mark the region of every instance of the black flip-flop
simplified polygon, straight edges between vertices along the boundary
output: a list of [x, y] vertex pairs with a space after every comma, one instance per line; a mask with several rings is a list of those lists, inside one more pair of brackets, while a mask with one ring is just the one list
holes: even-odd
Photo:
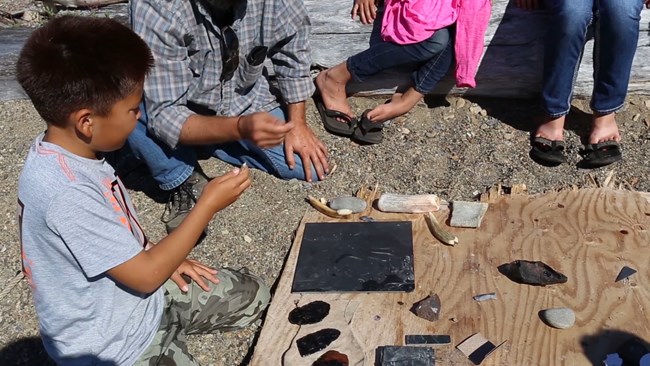
[[340, 111], [329, 109], [326, 108], [320, 95], [314, 95], [313, 98], [317, 109], [320, 115], [325, 130], [332, 134], [348, 137], [352, 135], [357, 123], [357, 119], [346, 114]]
[[607, 141], [599, 143], [585, 145], [585, 149], [580, 152], [583, 158], [578, 164], [578, 168], [592, 169], [608, 165], [621, 160], [622, 158], [622, 152], [619, 143], [615, 141]]
[[353, 133], [352, 138], [355, 142], [362, 144], [377, 144], [381, 142], [383, 138], [383, 122], [373, 122], [367, 117], [367, 113], [372, 110], [368, 109], [369, 110], [364, 111], [358, 123], [356, 128]]
[[551, 140], [541, 137], [534, 137], [531, 141], [531, 149], [529, 155], [534, 161], [542, 165], [549, 166], [556, 166], [567, 162], [566, 156], [564, 155], [565, 145], [564, 141], [558, 140]]

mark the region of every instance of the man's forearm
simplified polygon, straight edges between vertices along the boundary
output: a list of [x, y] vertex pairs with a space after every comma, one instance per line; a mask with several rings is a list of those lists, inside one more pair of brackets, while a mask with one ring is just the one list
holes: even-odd
[[221, 143], [240, 140], [241, 138], [238, 126], [239, 117], [202, 116], [196, 114], [189, 117], [185, 122], [182, 127], [179, 139], [179, 144], [190, 145], [204, 145]]

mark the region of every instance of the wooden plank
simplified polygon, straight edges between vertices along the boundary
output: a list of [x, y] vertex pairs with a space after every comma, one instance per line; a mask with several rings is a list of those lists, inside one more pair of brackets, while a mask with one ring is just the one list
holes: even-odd
[[[518, 195], [500, 197], [490, 207], [479, 229], [448, 228], [461, 240], [456, 247], [444, 246], [431, 237], [421, 216], [372, 212], [372, 216], [380, 220], [413, 220], [416, 288], [413, 293], [380, 293], [292, 294], [290, 290], [305, 223], [337, 221], [313, 212], [306, 214], [302, 220], [269, 309], [252, 360], [252, 365], [281, 365], [282, 354], [289, 348], [298, 329], [287, 321], [288, 314], [296, 305], [316, 300], [360, 303], [349, 325], [364, 350], [364, 365], [374, 365], [374, 349], [380, 345], [403, 345], [405, 334], [451, 334], [453, 341], [451, 346], [436, 350], [437, 365], [472, 365], [454, 346], [478, 331], [495, 344], [508, 341], [485, 361], [482, 365], [575, 365], [598, 364], [628, 336], [634, 334], [646, 340], [650, 339], [647, 310], [650, 306], [649, 272], [645, 270], [650, 253], [650, 204], [636, 192], [596, 188], [559, 192], [533, 197]], [[541, 260], [570, 278], [566, 284], [542, 287], [515, 284], [499, 273], [496, 267], [516, 259]], [[537, 314], [543, 308], [570, 306], [577, 314], [576, 326], [567, 330], [552, 329], [541, 322]], [[408, 310], [413, 303], [427, 296], [431, 292], [438, 293], [442, 303], [440, 321], [428, 322], [414, 316]], [[628, 281], [613, 282], [624, 264], [640, 271]], [[495, 291], [498, 299], [479, 303], [472, 300], [473, 295]], [[437, 212], [438, 219], [445, 223], [446, 212]], [[328, 325], [326, 319], [321, 325], [323, 329]]]
[[[541, 87], [541, 80], [544, 31], [548, 22], [547, 15], [542, 11], [531, 12], [518, 9], [508, 0], [493, 0], [492, 16], [485, 38], [484, 55], [477, 74], [477, 88], [468, 90], [453, 88], [453, 80], [449, 78], [431, 94], [462, 94], [480, 96], [509, 97], [530, 97], [538, 95]], [[314, 64], [326, 67], [334, 66], [349, 57], [366, 49], [372, 26], [363, 25], [358, 21], [352, 22], [349, 15], [352, 3], [347, 0], [335, 0], [328, 2], [313, 0], [305, 0], [312, 22], [312, 55]], [[643, 11], [640, 26], [640, 35], [637, 51], [632, 70], [629, 92], [633, 94], [650, 94], [650, 11]], [[351, 85], [349, 91], [353, 94], [388, 94], [393, 92], [395, 86], [408, 82], [409, 72], [392, 72], [377, 76], [363, 85]], [[590, 96], [593, 86], [592, 76], [593, 72], [592, 60], [593, 40], [586, 44], [585, 52], [574, 89], [574, 96]]]

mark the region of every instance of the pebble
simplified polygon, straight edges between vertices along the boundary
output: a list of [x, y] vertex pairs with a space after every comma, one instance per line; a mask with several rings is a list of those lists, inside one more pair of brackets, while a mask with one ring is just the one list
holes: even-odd
[[351, 211], [351, 213], [357, 213], [361, 212], [365, 210], [367, 205], [365, 201], [356, 197], [348, 196], [344, 196], [340, 197], [336, 197], [329, 202], [329, 207], [335, 210], [339, 210], [346, 209]]
[[481, 109], [479, 113], [482, 116], [487, 116], [487, 110], [483, 109]]
[[572, 309], [564, 307], [554, 308], [545, 309], [540, 312], [540, 317], [544, 320], [546, 324], [552, 327], [560, 329], [566, 329], [572, 327], [575, 323], [576, 318], [574, 313]]
[[454, 119], [455, 117], [455, 115], [453, 114], [449, 115], [447, 115], [443, 116], [443, 120], [447, 120]]
[[340, 209], [336, 211], [338, 215], [342, 215], [343, 216], [352, 214], [352, 211], [348, 209]]
[[458, 108], [459, 109], [464, 107], [466, 103], [465, 99], [461, 98], [458, 98], [456, 102], [456, 108]]
[[484, 122], [489, 126], [494, 126], [498, 124], [499, 122], [499, 120], [491, 117]]
[[650, 109], [650, 100], [646, 100], [644, 103], [646, 108]]
[[635, 122], [637, 122], [639, 119], [641, 115], [639, 114], [635, 114], [632, 119]]
[[483, 109], [479, 106], [474, 105], [476, 106], [471, 106], [469, 109], [471, 113], [475, 114], [479, 114]]
[[508, 139], [508, 140], [513, 138], [515, 136], [511, 133], [505, 133], [504, 135], [504, 139]]
[[405, 135], [408, 135], [410, 132], [411, 131], [407, 128], [400, 128], [400, 132]]
[[247, 243], [251, 243], [252, 242], [252, 238], [250, 236], [246, 235], [244, 235], [244, 237], [243, 237], [245, 242]]
[[428, 138], [432, 138], [436, 136], [437, 134], [434, 132], [428, 131], [430, 132], [426, 132], [425, 135]]

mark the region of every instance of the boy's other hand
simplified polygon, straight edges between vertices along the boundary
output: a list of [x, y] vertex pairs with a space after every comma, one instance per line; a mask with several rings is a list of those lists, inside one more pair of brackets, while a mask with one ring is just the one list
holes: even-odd
[[250, 169], [245, 165], [240, 168], [236, 168], [225, 174], [212, 180], [205, 186], [196, 206], [203, 205], [209, 205], [212, 212], [216, 212], [220, 211], [228, 206], [238, 199], [241, 194], [251, 185], [250, 176]]
[[539, 0], [515, 0], [516, 5], [520, 8], [527, 10], [533, 10], [540, 9], [541, 7], [541, 1]]
[[220, 281], [215, 277], [218, 271], [199, 262], [194, 260], [186, 259], [171, 276], [170, 279], [176, 283], [181, 291], [185, 293], [189, 290], [189, 285], [182, 276], [184, 275], [190, 277], [195, 282], [205, 291], [209, 291], [210, 289], [204, 278], [216, 285]]
[[362, 23], [365, 24], [371, 24], [375, 20], [377, 8], [374, 0], [355, 0], [351, 13], [352, 20], [354, 20], [358, 14]]
[[246, 139], [251, 141], [261, 148], [268, 148], [278, 145], [283, 142], [287, 133], [293, 129], [294, 123], [286, 123], [278, 119], [266, 112], [259, 112], [239, 117], [237, 124], [238, 132], [242, 139]]

